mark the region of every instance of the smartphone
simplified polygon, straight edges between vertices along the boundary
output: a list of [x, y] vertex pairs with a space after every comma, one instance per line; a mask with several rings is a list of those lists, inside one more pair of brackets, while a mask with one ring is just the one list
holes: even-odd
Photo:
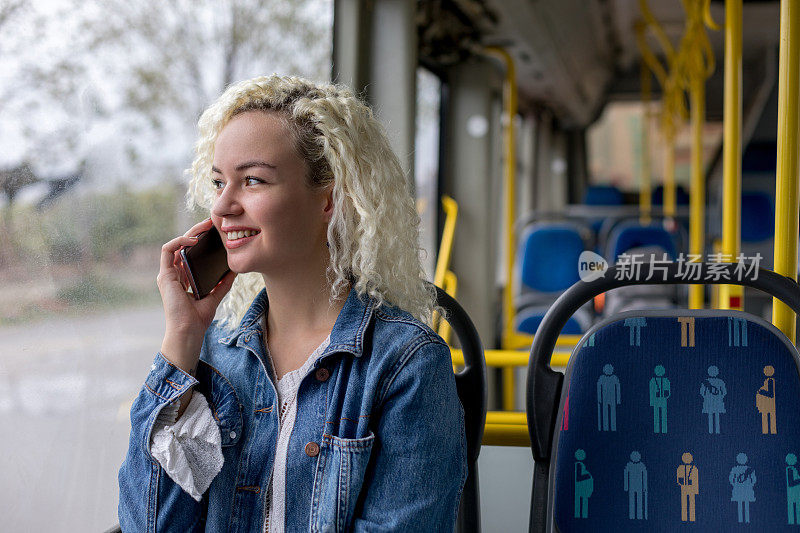
[[198, 240], [193, 246], [182, 248], [180, 252], [183, 269], [195, 299], [199, 300], [208, 295], [230, 269], [227, 262], [227, 254], [221, 238], [216, 228], [212, 227], [211, 229], [198, 235]]

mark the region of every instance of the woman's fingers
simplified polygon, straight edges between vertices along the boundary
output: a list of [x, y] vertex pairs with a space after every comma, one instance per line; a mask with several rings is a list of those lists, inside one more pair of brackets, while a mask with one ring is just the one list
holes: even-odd
[[211, 228], [212, 224], [211, 218], [208, 218], [191, 227], [183, 236], [195, 236], [199, 233], [206, 231]]
[[158, 277], [158, 281], [171, 280], [178, 281], [177, 264], [179, 260], [179, 250], [183, 247], [193, 246], [198, 240], [194, 237], [181, 236], [165, 243], [162, 247], [160, 262], [160, 271]]

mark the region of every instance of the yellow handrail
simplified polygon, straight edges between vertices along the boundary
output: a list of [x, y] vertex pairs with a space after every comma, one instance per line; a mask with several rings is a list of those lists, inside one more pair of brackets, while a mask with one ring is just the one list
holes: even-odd
[[[723, 166], [722, 257], [735, 261], [740, 249], [741, 185], [741, 166], [742, 148], [741, 144], [742, 112], [742, 0], [726, 0], [725, 9], [725, 40], [723, 142]], [[736, 285], [718, 285], [718, 304], [721, 309], [743, 309], [743, 287]]]
[[[529, 352], [514, 350], [484, 350], [484, 355], [487, 367], [503, 368], [510, 367], [527, 367], [529, 359]], [[551, 357], [550, 366], [564, 368], [567, 364], [570, 356], [571, 350], [567, 351], [555, 351]], [[464, 360], [462, 351], [451, 347], [451, 356], [455, 365], [464, 365]]]
[[[778, 111], [776, 202], [774, 265], [776, 272], [796, 281], [797, 275], [798, 217], [798, 126], [798, 111], [800, 111], [800, 84], [798, 78], [800, 63], [800, 7], [797, 0], [781, 0], [780, 32]], [[773, 322], [794, 344], [796, 329], [795, 316], [791, 309], [776, 298], [773, 298]]]
[[[709, 12], [710, 0], [682, 0], [686, 13], [686, 29], [670, 75], [678, 79], [678, 87], [682, 91], [688, 88], [690, 101], [692, 140], [691, 157], [690, 233], [689, 250], [690, 255], [700, 256], [704, 253], [705, 223], [705, 179], [703, 169], [703, 128], [705, 120], [705, 81], [714, 70], [714, 55], [705, 28], [707, 23], [713, 28], [717, 27], [711, 19]], [[689, 308], [698, 309], [703, 307], [704, 289], [702, 285], [692, 285], [689, 289]]]
[[454, 239], [454, 235], [458, 213], [458, 204], [454, 199], [444, 194], [441, 200], [443, 209], [445, 213], [445, 222], [434, 275], [434, 284], [440, 287], [444, 288], [445, 277], [449, 267], [452, 255], [452, 250]]
[[[677, 55], [664, 30], [652, 14], [646, 0], [639, 0], [639, 7], [645, 22], [637, 26], [637, 43], [643, 59], [655, 76], [662, 88], [662, 103], [660, 117], [662, 135], [664, 139], [663, 213], [667, 217], [675, 217], [676, 208], [675, 169], [675, 154], [676, 120], [681, 123], [686, 117], [687, 113], [683, 93], [681, 89], [680, 79], [676, 76], [674, 66], [677, 60]], [[648, 28], [652, 29], [667, 58], [668, 73], [650, 49], [645, 38], [645, 32]]]
[[[434, 284], [442, 289], [455, 299], [457, 282], [455, 274], [448, 269], [451, 261], [458, 210], [458, 203], [447, 195], [443, 195], [442, 204], [446, 217], [441, 241], [437, 257], [437, 263], [434, 275]], [[448, 323], [440, 319], [438, 313], [434, 313], [432, 321], [432, 328], [448, 343], [451, 331]]]
[[504, 212], [506, 259], [505, 269], [506, 277], [506, 283], [503, 294], [503, 327], [501, 344], [505, 345], [507, 339], [514, 335], [513, 324], [514, 311], [513, 300], [513, 271], [516, 251], [514, 230], [515, 216], [516, 189], [515, 180], [516, 168], [514, 120], [517, 112], [517, 86], [514, 61], [510, 54], [504, 49], [497, 47], [490, 47], [486, 51], [498, 57], [504, 62], [505, 68], [504, 95], [503, 101], [504, 149]]
[[[513, 270], [516, 252], [514, 227], [515, 219], [516, 186], [515, 182], [516, 166], [514, 121], [517, 111], [517, 85], [514, 61], [510, 54], [504, 49], [497, 47], [491, 47], [486, 50], [491, 54], [499, 56], [505, 65], [505, 73], [503, 107], [504, 123], [504, 150], [505, 154], [504, 167], [504, 194], [506, 265], [506, 280], [503, 296], [503, 329], [501, 335], [501, 344], [506, 348], [507, 341], [514, 335], [513, 326], [514, 309], [513, 302]], [[503, 402], [504, 409], [512, 409], [514, 401], [514, 383], [513, 368], [504, 368], [502, 372], [503, 380]]]

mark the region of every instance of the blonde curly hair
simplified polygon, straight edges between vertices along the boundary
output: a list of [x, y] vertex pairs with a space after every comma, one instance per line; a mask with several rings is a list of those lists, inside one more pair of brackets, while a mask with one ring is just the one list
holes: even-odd
[[[243, 112], [257, 110], [277, 113], [285, 122], [293, 138], [297, 152], [307, 162], [309, 187], [332, 187], [334, 210], [327, 230], [330, 258], [328, 273], [332, 300], [342, 296], [349, 282], [360, 295], [370, 295], [379, 306], [387, 303], [405, 310], [428, 324], [435, 306], [435, 290], [424, 282], [418, 241], [419, 221], [407, 179], [382, 127], [368, 106], [355, 97], [350, 89], [340, 85], [314, 83], [303, 78], [272, 75], [250, 79], [231, 85], [202, 115], [198, 123], [199, 135], [191, 168], [186, 171], [191, 176], [186, 201], [190, 209], [196, 206], [210, 210], [216, 197], [211, 178], [214, 147], [219, 134], [231, 118]], [[239, 274], [230, 292], [219, 306], [218, 317], [228, 329], [236, 327], [256, 295], [264, 286], [263, 277], [257, 273]]]

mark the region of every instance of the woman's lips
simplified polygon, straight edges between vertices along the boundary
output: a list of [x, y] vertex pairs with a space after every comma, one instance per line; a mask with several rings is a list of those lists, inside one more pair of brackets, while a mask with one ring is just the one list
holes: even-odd
[[230, 250], [230, 249], [234, 249], [242, 246], [246, 244], [258, 236], [260, 234], [256, 234], [248, 237], [244, 237], [233, 240], [228, 240], [227, 237], [224, 241], [225, 247]]

